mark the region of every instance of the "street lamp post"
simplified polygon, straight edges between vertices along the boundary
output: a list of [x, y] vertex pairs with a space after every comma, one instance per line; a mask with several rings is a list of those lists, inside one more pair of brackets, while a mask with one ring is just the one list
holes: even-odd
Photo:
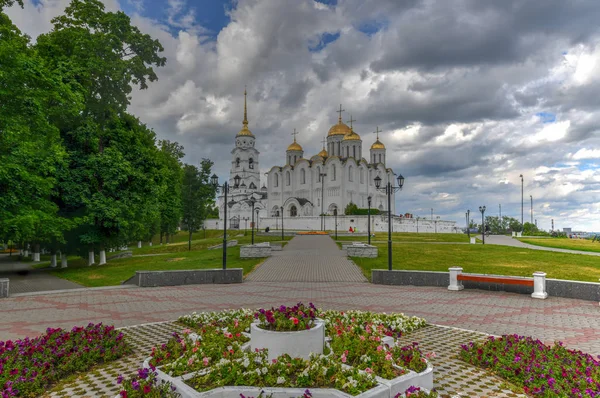
[[371, 206], [372, 196], [368, 196], [368, 239], [368, 244], [371, 245]]
[[485, 226], [484, 215], [486, 208], [486, 206], [480, 206], [479, 209], [482, 215], [482, 241], [484, 245], [485, 243]]
[[521, 205], [521, 225], [523, 231], [523, 221], [524, 223], [523, 214], [523, 180], [524, 182], [522, 173], [521, 175], [520, 173], [521, 183], [521, 192], [522, 196]]
[[334, 214], [335, 230], [335, 239], [337, 242], [338, 237], [337, 230], [337, 209], [338, 208], [334, 209]]
[[417, 217], [416, 220], [416, 232], [419, 233], [418, 225], [419, 221], [419, 217]]
[[[224, 196], [224, 223], [223, 230], [224, 228], [223, 245], [223, 270], [226, 270], [227, 256], [227, 205], [228, 207], [227, 198], [227, 194], [229, 190], [229, 186], [228, 181], [224, 182], [222, 186], [219, 186], [218, 177], [215, 173], [211, 178], [211, 182], [215, 190], [218, 192], [219, 190], [223, 192]], [[240, 177], [236, 175], [235, 182], [235, 187], [239, 186], [239, 181]]]
[[532, 195], [530, 195], [530, 216], [531, 224], [533, 224], [533, 202]]
[[259, 227], [258, 229], [259, 215], [259, 210], [261, 210], [257, 208], [255, 211], [256, 211], [256, 231], [258, 235]]
[[253, 196], [250, 200], [252, 209], [252, 222], [251, 220], [252, 233], [251, 244], [254, 245], [254, 209], [256, 200]]
[[284, 209], [282, 205], [280, 208], [281, 212], [281, 216], [282, 222], [281, 220], [282, 241], [285, 241], [284, 234], [284, 222], [283, 224], [284, 216]]
[[433, 220], [433, 208], [431, 208], [431, 220]]
[[321, 230], [324, 231], [325, 229], [324, 207], [324, 185], [325, 177], [328, 175], [325, 173], [320, 173], [319, 175], [321, 179], [322, 184], [321, 197]]
[[391, 208], [391, 196], [393, 192], [396, 192], [402, 189], [404, 182], [404, 178], [401, 174], [397, 178], [398, 187], [392, 186], [392, 183], [388, 181], [385, 187], [381, 187], [381, 178], [378, 176], [374, 179], [375, 183], [376, 189], [383, 192], [386, 192], [388, 201], [388, 270], [391, 271], [392, 269], [392, 239], [391, 235], [392, 231]]
[[466, 214], [466, 218], [467, 230], [469, 242], [470, 242], [470, 210], [467, 210]]

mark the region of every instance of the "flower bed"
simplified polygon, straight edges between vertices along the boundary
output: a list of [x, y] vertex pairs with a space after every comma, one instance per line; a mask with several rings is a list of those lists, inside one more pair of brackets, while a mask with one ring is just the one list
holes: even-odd
[[599, 397], [600, 385], [600, 362], [590, 355], [574, 350], [567, 349], [559, 342], [552, 346], [547, 346], [540, 341], [527, 337], [515, 335], [507, 335], [499, 338], [489, 337], [485, 342], [462, 345], [460, 356], [464, 361], [493, 371], [500, 376], [520, 387], [528, 394], [543, 397]]
[[[144, 364], [157, 372], [159, 379], [174, 383], [182, 397], [208, 397], [216, 394], [217, 389], [223, 393], [218, 398], [232, 397], [239, 398], [240, 393], [265, 388], [276, 397], [300, 396], [297, 392], [307, 388], [317, 397], [334, 396], [352, 396], [389, 398], [413, 385], [431, 389], [432, 370], [417, 344], [404, 347], [396, 346], [394, 338], [425, 325], [425, 320], [400, 314], [378, 314], [356, 311], [345, 313], [337, 311], [320, 311], [311, 304], [306, 307], [300, 303], [292, 308], [283, 306], [256, 312], [245, 310], [205, 314], [193, 314], [179, 319], [188, 328], [181, 334], [175, 334], [169, 342], [152, 350], [152, 355]], [[319, 330], [323, 333], [326, 329], [331, 344], [326, 355], [316, 354], [303, 358], [289, 348], [306, 345], [299, 342], [298, 335]], [[247, 348], [254, 345], [256, 331], [277, 336], [297, 336], [286, 344], [283, 354], [275, 356], [267, 350]], [[248, 328], [251, 332], [250, 344], [246, 342]], [[324, 341], [324, 334], [320, 334], [320, 343]]]
[[90, 323], [87, 327], [75, 327], [69, 331], [49, 328], [43, 336], [32, 339], [26, 338], [21, 340], [0, 342], [0, 396], [5, 397], [17, 396], [22, 397], [37, 397], [43, 394], [49, 386], [72, 374], [88, 370], [93, 365], [117, 359], [130, 351], [121, 332], [115, 330], [113, 326], [95, 325]]

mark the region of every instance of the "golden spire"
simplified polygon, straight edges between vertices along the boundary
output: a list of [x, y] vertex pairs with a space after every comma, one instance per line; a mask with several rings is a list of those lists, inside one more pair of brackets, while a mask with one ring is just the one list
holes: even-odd
[[340, 110], [335, 112], [339, 113], [339, 115], [338, 124], [342, 124], [342, 119], [341, 115], [345, 110], [342, 109], [342, 105], [340, 103]]
[[244, 115], [243, 126], [239, 133], [238, 132], [237, 136], [247, 136], [254, 137], [254, 136], [248, 128], [247, 107], [247, 93], [246, 88], [245, 86], [244, 95]]
[[351, 116], [349, 121], [347, 122], [350, 123], [350, 130], [353, 131], [353, 122], [357, 120], [353, 119], [352, 114], [349, 115]]
[[247, 99], [247, 93], [246, 88], [245, 86], [244, 95], [244, 116], [243, 125], [247, 127], [248, 123], [247, 114], [247, 102], [246, 97]]
[[298, 133], [294, 127], [294, 131], [292, 134], [294, 137], [294, 142], [288, 147], [287, 151], [303, 151], [302, 147], [296, 142], [296, 136]]
[[385, 148], [384, 144], [379, 141], [379, 132], [381, 132], [381, 129], [380, 131], [377, 125], [376, 132], [376, 138], [377, 137], [376, 141], [372, 144], [371, 149], [385, 149]]

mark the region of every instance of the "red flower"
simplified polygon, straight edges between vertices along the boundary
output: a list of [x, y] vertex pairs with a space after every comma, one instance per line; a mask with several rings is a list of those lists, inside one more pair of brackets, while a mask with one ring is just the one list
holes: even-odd
[[123, 390], [120, 393], [121, 398], [127, 398], [128, 394], [127, 396], [127, 391]]
[[151, 388], [150, 385], [145, 385], [143, 389], [143, 391], [146, 395], [147, 394], [151, 392]]

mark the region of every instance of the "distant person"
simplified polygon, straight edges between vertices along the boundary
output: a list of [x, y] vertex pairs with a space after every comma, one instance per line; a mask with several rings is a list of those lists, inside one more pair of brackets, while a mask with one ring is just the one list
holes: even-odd
[[265, 232], [268, 233], [269, 233], [270, 229], [271, 228], [267, 226], [265, 229]]

